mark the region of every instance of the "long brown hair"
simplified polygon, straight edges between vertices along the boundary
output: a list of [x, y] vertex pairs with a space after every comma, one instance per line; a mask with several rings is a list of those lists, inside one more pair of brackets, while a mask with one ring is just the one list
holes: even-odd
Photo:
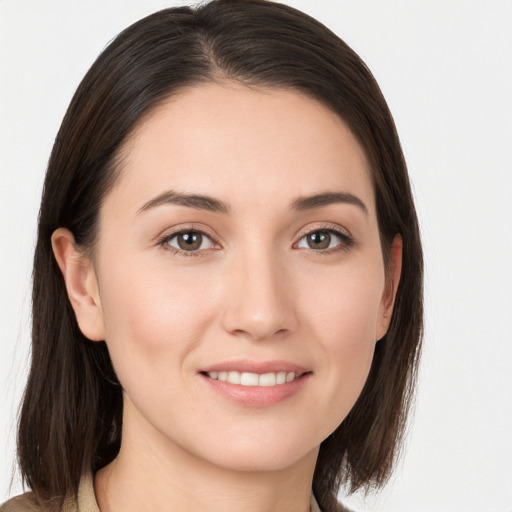
[[314, 477], [314, 491], [321, 506], [327, 510], [337, 510], [336, 493], [343, 482], [352, 490], [382, 485], [389, 476], [402, 436], [415, 382], [422, 334], [422, 255], [416, 215], [404, 159], [392, 117], [375, 80], [361, 59], [338, 37], [316, 20], [290, 7], [266, 0], [215, 0], [195, 8], [183, 7], [166, 9], [142, 19], [119, 34], [96, 60], [76, 91], [57, 136], [47, 170], [40, 212], [33, 276], [33, 311], [32, 362], [19, 422], [18, 455], [23, 478], [41, 503], [76, 494], [81, 475], [105, 466], [115, 458], [119, 450], [122, 427], [122, 392], [104, 343], [92, 343], [80, 332], [51, 248], [50, 238], [56, 227], [70, 228], [79, 247], [94, 247], [99, 210], [118, 173], [118, 157], [124, 141], [140, 120], [169, 96], [197, 83], [230, 79], [254, 87], [260, 86], [299, 90], [333, 109], [348, 125], [363, 146], [371, 164], [381, 241], [385, 260], [396, 233], [403, 239], [403, 268], [391, 324], [386, 336], [377, 343], [370, 375], [359, 399], [340, 427], [322, 443]]

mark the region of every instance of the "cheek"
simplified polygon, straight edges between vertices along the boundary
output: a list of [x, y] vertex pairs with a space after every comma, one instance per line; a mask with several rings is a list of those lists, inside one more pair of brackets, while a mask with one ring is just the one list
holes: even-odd
[[170, 369], [181, 364], [186, 357], [200, 342], [202, 335], [214, 316], [216, 301], [212, 294], [207, 293], [204, 280], [199, 274], [186, 269], [171, 269], [163, 264], [148, 264], [142, 259], [129, 262], [124, 261], [119, 265], [105, 266], [101, 281], [101, 297], [107, 344], [115, 368], [121, 381], [123, 373], [142, 372], [151, 380], [156, 371], [162, 368]]
[[316, 352], [319, 359], [317, 364], [324, 370], [325, 386], [327, 394], [325, 398], [326, 416], [330, 418], [329, 430], [336, 428], [346, 416], [358, 398], [366, 381], [372, 362], [376, 341], [376, 330], [379, 317], [380, 305], [384, 283], [384, 277], [379, 265], [370, 265], [344, 272], [332, 272], [322, 280], [317, 275], [316, 286], [310, 283], [308, 299], [304, 309], [310, 311], [310, 327], [314, 338], [323, 350]]
[[303, 307], [319, 330], [323, 331], [325, 341], [329, 340], [334, 344], [333, 349], [341, 345], [335, 341], [344, 340], [347, 346], [360, 346], [364, 340], [374, 345], [376, 340], [375, 336], [384, 286], [384, 271], [378, 263], [344, 268], [314, 276], [314, 280], [304, 283], [303, 287], [308, 290]]

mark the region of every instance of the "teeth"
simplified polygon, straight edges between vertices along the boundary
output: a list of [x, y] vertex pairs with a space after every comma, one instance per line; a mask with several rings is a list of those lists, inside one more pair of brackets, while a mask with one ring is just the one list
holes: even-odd
[[275, 386], [277, 378], [275, 373], [266, 373], [268, 374], [263, 374], [259, 376], [258, 386]]
[[259, 374], [246, 372], [230, 371], [228, 372], [223, 371], [219, 372], [210, 372], [206, 374], [213, 379], [246, 386], [258, 386], [269, 387], [291, 382], [297, 378], [297, 374], [293, 372], [274, 372], [263, 374]]
[[239, 372], [235, 371], [229, 371], [228, 374], [227, 380], [229, 383], [236, 384], [240, 384], [241, 382], [241, 375]]
[[241, 374], [240, 384], [247, 386], [258, 386], [259, 382], [259, 379], [258, 374], [252, 373], [247, 373], [245, 372]]

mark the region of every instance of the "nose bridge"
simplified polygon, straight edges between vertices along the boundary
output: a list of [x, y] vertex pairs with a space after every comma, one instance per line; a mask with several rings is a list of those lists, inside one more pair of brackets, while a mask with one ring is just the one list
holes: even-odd
[[232, 334], [245, 335], [253, 339], [262, 339], [289, 332], [295, 329], [294, 306], [285, 268], [278, 254], [270, 247], [262, 249], [261, 244], [257, 251], [253, 249], [245, 251], [234, 258], [230, 270], [230, 278], [231, 284], [228, 288], [229, 297], [226, 303], [228, 305], [224, 315], [224, 328]]

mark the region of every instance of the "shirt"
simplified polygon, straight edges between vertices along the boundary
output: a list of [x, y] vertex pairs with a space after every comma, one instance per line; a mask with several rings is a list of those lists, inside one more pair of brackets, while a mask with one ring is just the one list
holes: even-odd
[[[80, 481], [77, 500], [67, 500], [64, 505], [62, 512], [100, 512], [96, 499], [94, 491], [92, 473], [82, 477]], [[0, 512], [36, 512], [41, 509], [34, 503], [33, 494], [29, 492], [10, 500], [0, 507]], [[310, 512], [321, 512], [317, 502], [313, 494], [311, 494], [310, 508]]]

